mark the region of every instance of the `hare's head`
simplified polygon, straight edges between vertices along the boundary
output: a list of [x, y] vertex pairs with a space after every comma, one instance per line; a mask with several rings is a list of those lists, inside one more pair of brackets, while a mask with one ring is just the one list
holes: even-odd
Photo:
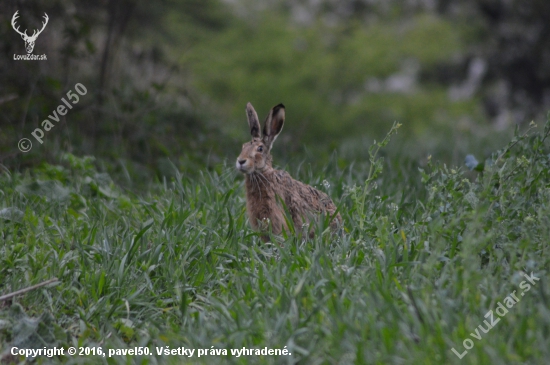
[[252, 140], [242, 145], [242, 150], [236, 162], [236, 169], [245, 174], [252, 174], [256, 172], [261, 172], [272, 167], [271, 156], [270, 151], [273, 143], [281, 131], [283, 127], [285, 116], [285, 108], [283, 104], [279, 104], [272, 108], [265, 121], [262, 136], [261, 129], [257, 114], [252, 105], [248, 102], [246, 110]]

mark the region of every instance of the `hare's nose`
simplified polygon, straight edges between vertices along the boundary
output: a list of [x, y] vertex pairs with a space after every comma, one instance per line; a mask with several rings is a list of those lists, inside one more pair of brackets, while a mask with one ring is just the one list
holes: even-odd
[[238, 159], [238, 163], [241, 165], [244, 165], [246, 163], [246, 159], [241, 159], [239, 161]]

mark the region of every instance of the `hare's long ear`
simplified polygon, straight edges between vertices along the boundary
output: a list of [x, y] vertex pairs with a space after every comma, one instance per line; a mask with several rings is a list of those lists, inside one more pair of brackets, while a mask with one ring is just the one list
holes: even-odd
[[266, 119], [263, 131], [263, 140], [265, 144], [268, 148], [270, 150], [275, 140], [282, 130], [284, 124], [285, 116], [285, 108], [283, 104], [279, 104], [272, 108], [269, 114]]
[[261, 138], [260, 129], [261, 128], [257, 114], [251, 103], [247, 103], [246, 111], [249, 125], [252, 138]]

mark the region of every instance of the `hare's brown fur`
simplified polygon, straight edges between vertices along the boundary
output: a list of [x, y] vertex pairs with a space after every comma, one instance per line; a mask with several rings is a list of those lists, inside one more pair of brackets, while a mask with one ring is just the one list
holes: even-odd
[[[263, 130], [263, 137], [260, 133], [260, 126], [257, 115], [252, 105], [248, 103], [246, 111], [252, 138], [250, 142], [243, 144], [241, 153], [237, 159], [236, 168], [245, 174], [245, 184], [248, 216], [251, 224], [254, 229], [266, 232], [271, 228], [273, 234], [280, 235], [282, 231], [288, 229], [285, 219], [284, 210], [280, 202], [282, 199], [291, 216], [295, 229], [300, 233], [304, 224], [308, 224], [313, 217], [322, 214], [333, 216], [337, 208], [328, 195], [308, 185], [294, 179], [285, 171], [273, 169], [270, 151], [274, 141], [283, 128], [285, 111], [283, 104], [276, 105], [267, 116]], [[331, 228], [336, 231], [342, 224], [342, 218], [338, 212], [331, 223]], [[264, 235], [264, 240], [268, 238]]]

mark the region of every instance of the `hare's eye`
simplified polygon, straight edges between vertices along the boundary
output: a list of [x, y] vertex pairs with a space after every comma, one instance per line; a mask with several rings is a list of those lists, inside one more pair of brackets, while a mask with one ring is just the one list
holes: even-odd
[[259, 146], [257, 149], [258, 152], [262, 152], [263, 150], [263, 146]]

